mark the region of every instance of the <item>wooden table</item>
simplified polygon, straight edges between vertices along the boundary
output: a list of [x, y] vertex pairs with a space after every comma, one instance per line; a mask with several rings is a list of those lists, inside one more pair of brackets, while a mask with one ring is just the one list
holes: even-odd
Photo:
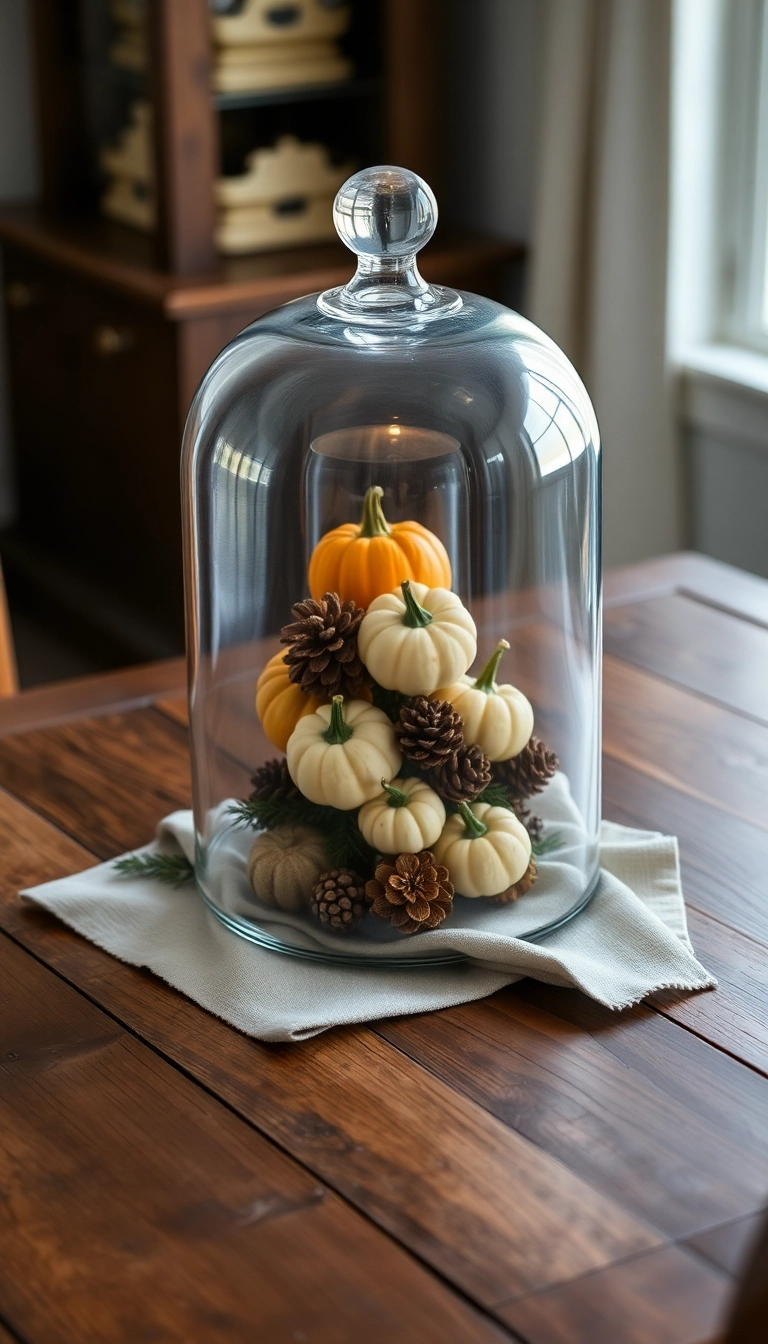
[[768, 879], [768, 583], [696, 556], [677, 556], [613, 574], [607, 584], [604, 813], [614, 820], [678, 833], [694, 946], [720, 980], [719, 990], [688, 997], [667, 992], [628, 1012], [613, 1014], [578, 994], [525, 981], [484, 1001], [441, 1013], [334, 1031], [301, 1045], [266, 1046], [241, 1035], [142, 970], [123, 965], [17, 898], [19, 887], [70, 873], [146, 841], [160, 816], [190, 802], [186, 733], [179, 719], [182, 665], [169, 663], [25, 694], [0, 706], [0, 822], [2, 858], [2, 1047], [0, 1339], [46, 1344], [116, 1341], [456, 1344], [514, 1339], [533, 1344], [699, 1344], [717, 1338], [740, 1263], [768, 1192]]

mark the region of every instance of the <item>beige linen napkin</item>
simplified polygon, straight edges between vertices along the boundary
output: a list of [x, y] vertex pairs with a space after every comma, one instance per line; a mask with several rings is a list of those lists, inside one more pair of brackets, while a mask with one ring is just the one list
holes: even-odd
[[[231, 933], [207, 909], [191, 884], [177, 889], [151, 879], [120, 877], [111, 862], [22, 892], [90, 940], [123, 961], [148, 968], [202, 1006], [248, 1034], [269, 1041], [302, 1040], [336, 1025], [433, 1010], [483, 997], [526, 975], [551, 984], [578, 988], [610, 1008], [621, 1009], [664, 987], [695, 990], [713, 987], [716, 982], [696, 960], [688, 937], [675, 838], [602, 822], [600, 886], [586, 911], [538, 944], [506, 935], [496, 913], [492, 931], [454, 929], [449, 945], [470, 955], [465, 962], [434, 967], [340, 966], [301, 960], [266, 950]], [[157, 845], [165, 850], [179, 848], [191, 859], [195, 848], [192, 813], [178, 811], [160, 823]], [[423, 947], [429, 933], [411, 940]]]

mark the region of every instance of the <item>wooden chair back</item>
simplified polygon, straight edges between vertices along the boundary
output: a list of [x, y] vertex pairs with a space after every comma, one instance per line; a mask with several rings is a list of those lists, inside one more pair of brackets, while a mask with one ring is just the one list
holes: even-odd
[[0, 565], [0, 696], [6, 696], [16, 694], [18, 690], [18, 682], [16, 665], [15, 652], [2, 570]]

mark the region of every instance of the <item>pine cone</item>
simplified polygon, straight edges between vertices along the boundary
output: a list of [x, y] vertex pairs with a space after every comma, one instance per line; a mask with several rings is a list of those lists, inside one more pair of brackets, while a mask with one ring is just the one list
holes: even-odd
[[312, 912], [322, 925], [335, 932], [347, 933], [360, 922], [366, 910], [365, 897], [365, 880], [349, 869], [343, 868], [323, 873], [318, 878], [311, 895], [310, 902]]
[[531, 857], [527, 870], [521, 879], [496, 896], [488, 898], [489, 902], [498, 905], [505, 905], [515, 901], [531, 889], [537, 878], [537, 867], [535, 859]]
[[373, 915], [389, 922], [402, 933], [411, 934], [437, 927], [452, 910], [454, 888], [449, 880], [447, 868], [436, 864], [432, 853], [426, 849], [417, 854], [401, 853], [393, 862], [383, 861], [377, 866], [374, 878], [366, 883], [366, 893]]
[[461, 746], [439, 769], [433, 772], [433, 781], [437, 792], [444, 798], [454, 802], [472, 802], [491, 781], [492, 769], [490, 760], [477, 744]]
[[308, 598], [291, 607], [296, 622], [284, 626], [281, 635], [281, 642], [290, 646], [283, 658], [289, 669], [289, 679], [308, 693], [331, 697], [336, 694], [355, 697], [361, 691], [365, 671], [357, 650], [357, 634], [365, 612], [350, 600], [342, 603], [336, 593], [327, 592], [321, 600]]
[[463, 721], [448, 701], [431, 701], [422, 696], [417, 696], [407, 705], [403, 705], [400, 711], [399, 722], [395, 724], [395, 731], [403, 757], [418, 764], [425, 770], [437, 768], [449, 760], [463, 744]]
[[496, 766], [497, 778], [509, 789], [511, 797], [516, 800], [522, 800], [542, 791], [559, 766], [558, 758], [540, 738], [532, 737], [527, 745], [517, 756], [506, 762], [498, 762]]
[[542, 818], [532, 813], [524, 801], [517, 799], [512, 806], [516, 816], [526, 829], [533, 844], [539, 842], [543, 836], [544, 823]]
[[251, 778], [253, 788], [249, 801], [291, 800], [300, 796], [299, 791], [289, 774], [286, 757], [271, 759], [261, 766]]

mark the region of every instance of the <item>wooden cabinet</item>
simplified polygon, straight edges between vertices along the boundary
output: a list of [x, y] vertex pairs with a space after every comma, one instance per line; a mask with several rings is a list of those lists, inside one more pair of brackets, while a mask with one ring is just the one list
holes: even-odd
[[[157, 656], [181, 648], [183, 637], [178, 471], [181, 430], [195, 387], [218, 351], [250, 322], [279, 303], [347, 280], [353, 259], [338, 242], [226, 259], [216, 257], [213, 245], [213, 184], [221, 156], [231, 153], [235, 112], [267, 116], [282, 126], [291, 109], [291, 91], [255, 98], [211, 94], [209, 76], [209, 16], [207, 0], [147, 0], [149, 66], [145, 83], [155, 109], [154, 159], [159, 219], [154, 235], [144, 235], [99, 217], [88, 107], [94, 105], [92, 60], [83, 38], [83, 13], [104, 17], [107, 0], [33, 0], [44, 196], [40, 206], [0, 210], [13, 431], [20, 507], [17, 526], [3, 544], [8, 568], [28, 571], [36, 585], [81, 618], [110, 629], [125, 657]], [[434, 0], [354, 0], [362, 16], [358, 29], [367, 43], [377, 28], [379, 74], [367, 68], [353, 87], [323, 93], [339, 103], [323, 124], [340, 125], [354, 117], [358, 158], [402, 163], [436, 180], [445, 146], [440, 144], [435, 77], [439, 8]], [[492, 295], [498, 292], [502, 267], [520, 257], [521, 248], [441, 229], [422, 259], [425, 277]], [[303, 124], [312, 125], [312, 100], [294, 90]]]
[[18, 489], [24, 541], [52, 563], [62, 563], [113, 592], [118, 600], [146, 614], [146, 622], [170, 623], [178, 639], [181, 588], [176, 497], [178, 473], [177, 353], [174, 328], [158, 312], [98, 283], [90, 282], [19, 247], [5, 249], [8, 342]]

